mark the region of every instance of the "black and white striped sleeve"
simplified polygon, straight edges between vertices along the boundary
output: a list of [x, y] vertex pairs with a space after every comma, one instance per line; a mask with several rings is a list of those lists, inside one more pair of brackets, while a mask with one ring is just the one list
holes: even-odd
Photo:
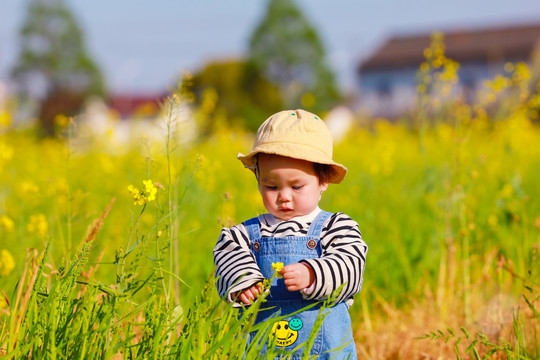
[[239, 306], [239, 303], [234, 304], [231, 294], [232, 293], [246, 289], [263, 280], [264, 278], [250, 249], [250, 242], [245, 225], [241, 224], [230, 228], [223, 228], [217, 243], [213, 251], [214, 262], [216, 266], [216, 275], [217, 279], [216, 284], [219, 295], [229, 303]]
[[350, 298], [361, 290], [363, 276], [368, 248], [367, 244], [363, 240], [357, 223], [347, 215], [342, 213], [335, 213], [330, 218], [325, 225], [321, 233], [321, 239], [322, 253], [321, 257], [313, 259], [302, 260], [302, 262], [309, 264], [314, 271], [316, 280], [314, 290], [308, 295], [304, 295], [306, 299], [313, 300], [322, 300], [327, 298], [337, 289], [343, 284], [345, 284], [336, 302], [344, 301]]

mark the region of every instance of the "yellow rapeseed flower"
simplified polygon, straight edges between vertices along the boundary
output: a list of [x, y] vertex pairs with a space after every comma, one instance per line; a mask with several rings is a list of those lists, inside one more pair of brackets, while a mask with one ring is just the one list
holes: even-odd
[[445, 66], [443, 74], [444, 74], [442, 79], [445, 81], [448, 81], [454, 84], [458, 82], [458, 71], [460, 67], [459, 63], [455, 61], [450, 60], [446, 60]]
[[0, 160], [9, 160], [13, 158], [14, 152], [13, 148], [1, 140], [0, 141]]
[[531, 77], [531, 72], [527, 64], [523, 63], [517, 63], [515, 66], [515, 70], [513, 76], [512, 76], [514, 81], [518, 82], [523, 81], [528, 81]]
[[438, 57], [433, 61], [433, 67], [437, 69], [441, 67], [442, 67], [443, 63], [444, 63], [442, 58]]
[[151, 179], [143, 181], [144, 189], [139, 189], [132, 185], [129, 185], [127, 189], [131, 194], [134, 200], [134, 205], [142, 205], [148, 202], [152, 201], [156, 199], [157, 192], [158, 190], [156, 186], [163, 188], [160, 184], [154, 184]]
[[6, 215], [5, 214], [1, 216], [0, 217], [0, 225], [3, 229], [4, 231], [9, 232], [13, 231], [14, 227], [14, 223], [13, 220]]
[[145, 192], [147, 196], [147, 200], [150, 201], [152, 201], [156, 199], [157, 189], [154, 185], [152, 181], [153, 180], [144, 180], [143, 183], [145, 187]]
[[8, 307], [9, 305], [7, 301], [4, 296], [0, 295], [0, 309], [3, 309]]
[[508, 87], [508, 79], [502, 75], [498, 74], [500, 75], [496, 75], [494, 80], [490, 84], [492, 89], [495, 93], [499, 93]]
[[60, 113], [55, 116], [53, 122], [54, 120], [54, 124], [59, 127], [67, 127], [69, 124], [70, 118], [65, 115]]
[[510, 198], [513, 195], [514, 191], [512, 184], [506, 183], [503, 187], [499, 194], [501, 198], [506, 199]]
[[1, 249], [3, 250], [0, 250], [0, 277], [9, 275], [14, 268], [15, 266], [15, 262], [13, 257], [9, 251], [5, 249]]
[[283, 270], [284, 265], [282, 262], [278, 262], [276, 263], [272, 263], [272, 266], [271, 271], [276, 272], [277, 272], [277, 277], [279, 278], [283, 278], [283, 275], [281, 274], [282, 268]]
[[19, 191], [22, 195], [26, 195], [33, 196], [39, 194], [40, 189], [37, 185], [30, 180], [23, 180], [19, 185]]
[[131, 194], [134, 200], [134, 205], [143, 205], [145, 202], [144, 195], [142, 191], [132, 185], [129, 185], [127, 188], [128, 190]]
[[8, 127], [11, 123], [11, 114], [8, 112], [4, 110], [0, 110], [0, 125], [4, 127]]
[[39, 237], [43, 238], [47, 236], [48, 232], [48, 223], [46, 218], [44, 214], [36, 214], [38, 215], [33, 215], [30, 217], [30, 221], [27, 226], [27, 230], [31, 233], [36, 233]]

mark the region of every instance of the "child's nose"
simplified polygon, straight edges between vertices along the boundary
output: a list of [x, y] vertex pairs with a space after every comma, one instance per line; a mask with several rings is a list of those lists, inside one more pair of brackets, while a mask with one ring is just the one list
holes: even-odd
[[291, 195], [289, 190], [284, 189], [280, 191], [279, 190], [278, 197], [278, 201], [281, 202], [287, 202], [291, 200]]

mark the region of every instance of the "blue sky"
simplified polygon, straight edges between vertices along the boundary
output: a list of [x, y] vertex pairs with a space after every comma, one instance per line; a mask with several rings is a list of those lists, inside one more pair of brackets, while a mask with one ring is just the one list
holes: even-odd
[[[108, 87], [114, 93], [152, 93], [164, 90], [183, 71], [195, 72], [209, 61], [225, 58], [240, 57], [246, 53], [250, 34], [263, 15], [268, 1], [256, 0], [231, 0], [221, 1], [199, 0], [66, 0], [84, 31], [88, 50], [104, 73]], [[334, 70], [342, 88], [353, 89], [355, 84], [354, 68], [361, 59], [367, 57], [391, 35], [514, 24], [540, 22], [540, 0], [454, 0], [450, 1], [428, 0], [405, 1], [401, 0], [295, 0], [305, 15], [318, 30], [326, 49], [329, 63]], [[0, 81], [6, 81], [18, 54], [17, 35], [24, 18], [27, 0], [0, 0]]]

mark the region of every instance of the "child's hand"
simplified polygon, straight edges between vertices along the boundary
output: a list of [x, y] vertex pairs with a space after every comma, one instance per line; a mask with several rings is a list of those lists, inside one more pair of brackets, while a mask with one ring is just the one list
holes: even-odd
[[284, 266], [281, 272], [283, 276], [286, 286], [289, 291], [293, 291], [302, 290], [309, 287], [313, 283], [315, 279], [315, 275], [313, 269], [309, 265], [302, 263], [296, 263], [290, 265]]
[[[239, 299], [246, 305], [248, 305], [257, 298], [259, 294], [263, 292], [263, 287], [262, 283], [257, 283], [251, 287], [240, 292]], [[238, 295], [238, 292], [236, 292], [231, 294], [232, 298], [236, 299]]]

